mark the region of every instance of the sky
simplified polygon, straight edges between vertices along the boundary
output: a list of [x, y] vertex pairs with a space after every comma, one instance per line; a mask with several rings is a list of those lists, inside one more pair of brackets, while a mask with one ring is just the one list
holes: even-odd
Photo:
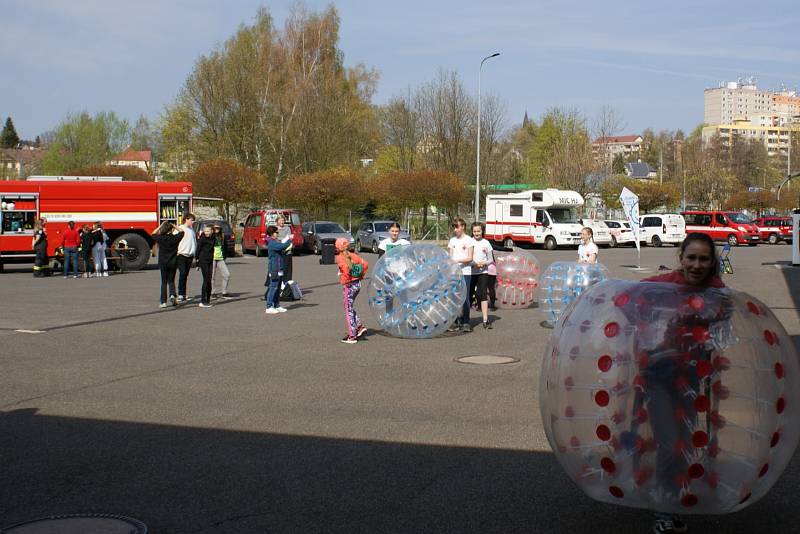
[[[520, 123], [526, 111], [534, 121], [552, 106], [576, 108], [593, 118], [604, 105], [611, 106], [623, 117], [621, 133], [639, 133], [646, 128], [690, 131], [703, 120], [703, 89], [742, 77], [755, 76], [762, 88], [800, 87], [800, 44], [795, 29], [800, 26], [800, 4], [796, 0], [735, 2], [711, 0], [648, 2], [606, 0], [516, 1], [426, 0], [382, 1], [333, 1], [341, 17], [340, 44], [347, 66], [363, 63], [381, 74], [374, 102], [381, 105], [391, 97], [433, 79], [440, 68], [457, 72], [471, 91], [476, 92], [480, 59], [496, 51], [502, 55], [486, 62], [482, 72], [482, 91], [496, 94], [507, 104], [507, 127]], [[266, 7], [280, 26], [295, 2], [244, 0], [0, 0], [0, 117], [11, 116], [21, 138], [32, 138], [57, 126], [68, 113], [112, 111], [133, 122], [142, 114], [156, 120], [178, 92], [197, 59], [231, 36], [240, 24], [252, 22], [259, 6]], [[319, 10], [332, 2], [305, 0], [306, 7]]]

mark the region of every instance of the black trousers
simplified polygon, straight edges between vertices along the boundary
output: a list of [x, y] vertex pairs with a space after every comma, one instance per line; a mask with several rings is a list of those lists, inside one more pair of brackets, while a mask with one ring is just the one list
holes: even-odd
[[287, 281], [289, 280], [293, 280], [292, 275], [292, 254], [287, 254], [284, 259], [285, 266], [283, 280]]
[[203, 278], [201, 296], [201, 303], [208, 304], [210, 303], [212, 291], [213, 267], [213, 262], [199, 262], [198, 264]]
[[189, 256], [177, 255], [178, 279], [178, 295], [185, 297], [187, 294], [187, 284], [189, 273], [191, 269], [193, 261], [193, 256]]
[[177, 268], [177, 266], [160, 265], [161, 282], [160, 301], [162, 304], [167, 302], [168, 296], [175, 296], [175, 279]]

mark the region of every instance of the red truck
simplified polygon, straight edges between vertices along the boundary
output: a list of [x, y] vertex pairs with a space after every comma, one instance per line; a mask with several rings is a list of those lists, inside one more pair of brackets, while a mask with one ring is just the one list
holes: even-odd
[[53, 257], [61, 244], [63, 232], [69, 221], [74, 221], [78, 227], [100, 221], [113, 243], [112, 248], [125, 257], [125, 270], [142, 269], [150, 259], [153, 242], [150, 233], [163, 222], [169, 221], [179, 225], [183, 223], [183, 217], [192, 210], [192, 184], [188, 182], [147, 182], [125, 181], [118, 177], [34, 176], [25, 181], [0, 181], [0, 260], [33, 261], [35, 255], [32, 246], [33, 227], [37, 217], [47, 220], [48, 256]]

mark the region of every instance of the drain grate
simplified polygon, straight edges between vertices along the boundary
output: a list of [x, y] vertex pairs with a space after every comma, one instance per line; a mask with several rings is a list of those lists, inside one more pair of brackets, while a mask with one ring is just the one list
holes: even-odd
[[502, 355], [473, 355], [471, 356], [467, 356], [456, 358], [455, 361], [459, 363], [477, 365], [500, 365], [517, 363], [521, 360], [510, 356]]
[[49, 534], [53, 533], [66, 534], [147, 534], [147, 527], [141, 522], [133, 518], [110, 514], [75, 514], [73, 515], [56, 516], [28, 521], [0, 529], [0, 534]]

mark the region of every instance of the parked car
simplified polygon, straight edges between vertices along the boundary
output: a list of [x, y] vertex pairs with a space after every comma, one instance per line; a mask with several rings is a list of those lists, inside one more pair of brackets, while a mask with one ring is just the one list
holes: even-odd
[[349, 249], [354, 251], [354, 240], [351, 234], [345, 230], [342, 226], [337, 223], [330, 221], [309, 221], [302, 225], [303, 248], [318, 255], [321, 254], [323, 244], [328, 243], [333, 244], [339, 238], [347, 238], [350, 244]]
[[[386, 220], [380, 220], [362, 223], [357, 232], [355, 246], [356, 250], [360, 252], [366, 248], [376, 254], [378, 253], [378, 245], [384, 239], [389, 238], [389, 227], [396, 221]], [[399, 235], [399, 239], [405, 239], [411, 241], [409, 233], [401, 228]]]
[[718, 211], [713, 210], [703, 211], [698, 210], [683, 212], [686, 222], [686, 232], [696, 232], [705, 234], [717, 241], [727, 241], [732, 247], [740, 244], [757, 245], [760, 241], [759, 230], [748, 216], [738, 212]]
[[640, 242], [659, 247], [666, 243], [678, 246], [686, 238], [687, 226], [683, 216], [679, 214], [648, 214], [640, 216], [639, 238]]
[[766, 241], [771, 244], [776, 244], [782, 241], [791, 243], [793, 239], [793, 222], [791, 218], [781, 217], [762, 217], [753, 220], [753, 224], [758, 227], [760, 237], [762, 241]]
[[224, 238], [224, 242], [227, 256], [231, 257], [235, 256], [235, 236], [232, 227], [227, 221], [220, 219], [202, 219], [200, 220], [196, 220], [193, 226], [195, 233], [199, 236], [205, 226], [211, 225], [212, 226], [218, 225], [222, 227]]
[[240, 225], [243, 230], [242, 237], [242, 254], [253, 252], [257, 257], [265, 255], [267, 251], [266, 236], [266, 227], [275, 224], [278, 216], [282, 215], [292, 231], [292, 242], [295, 249], [303, 247], [303, 238], [299, 213], [295, 209], [283, 208], [275, 208], [252, 211]]
[[593, 232], [593, 240], [597, 245], [610, 246], [612, 245], [612, 238], [608, 228], [604, 221], [591, 219], [579, 219], [578, 221], [582, 226], [591, 228]]
[[612, 241], [611, 246], [614, 247], [619, 245], [628, 244], [635, 245], [635, 237], [629, 222], [621, 220], [606, 220], [604, 221], [609, 230], [610, 235], [611, 233]]

